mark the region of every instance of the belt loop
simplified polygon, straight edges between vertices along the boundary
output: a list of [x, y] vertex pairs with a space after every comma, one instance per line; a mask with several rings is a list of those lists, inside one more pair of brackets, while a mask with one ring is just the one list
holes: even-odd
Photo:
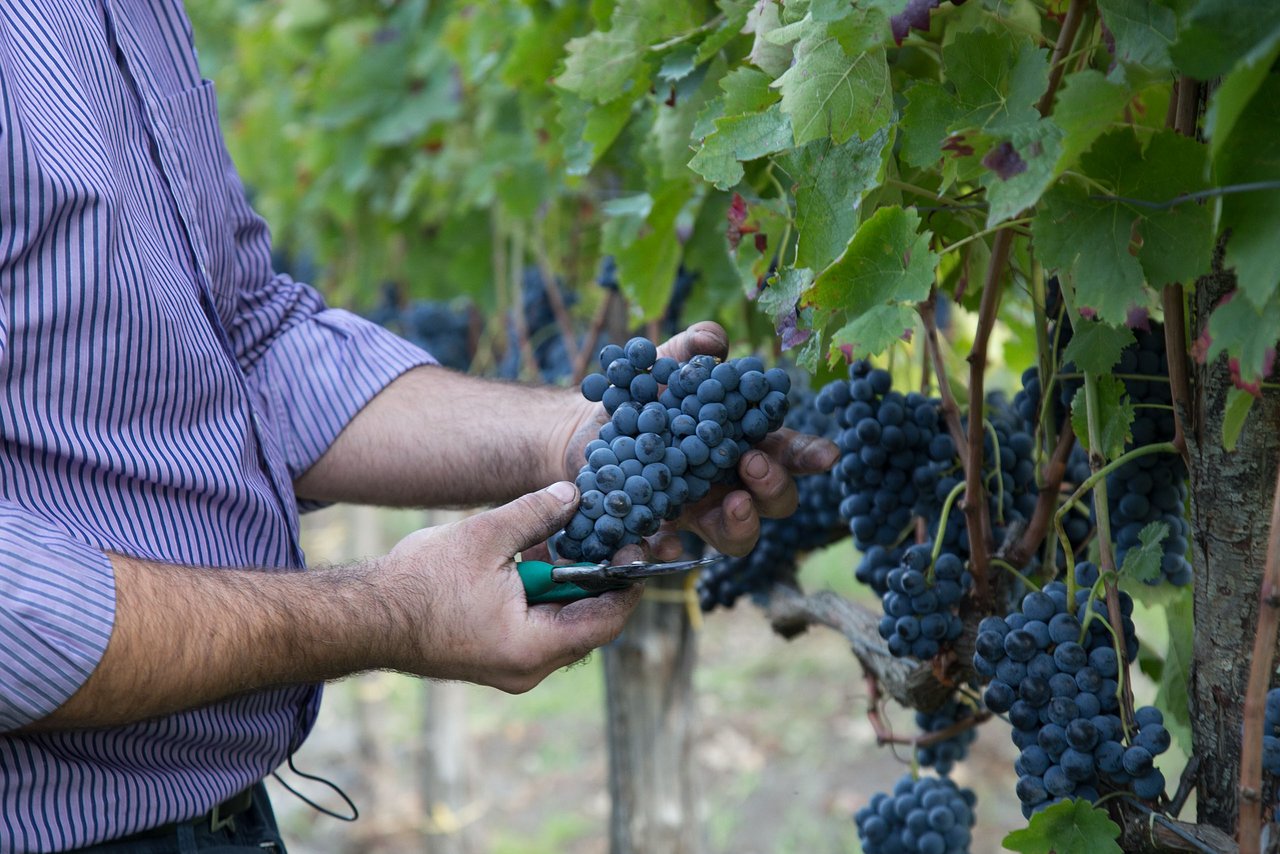
[[225, 802], [214, 805], [210, 813], [211, 816], [210, 827], [211, 832], [216, 833], [224, 828], [228, 828], [233, 832], [236, 830], [235, 813], [230, 810], [226, 810], [227, 815], [223, 815]]

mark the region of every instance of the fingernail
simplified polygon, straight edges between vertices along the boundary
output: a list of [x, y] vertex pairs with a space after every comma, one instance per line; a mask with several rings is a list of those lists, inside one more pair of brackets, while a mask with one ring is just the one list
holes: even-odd
[[762, 478], [768, 474], [770, 466], [767, 456], [759, 452], [751, 454], [746, 466], [746, 472], [749, 476], [757, 479]]
[[566, 481], [561, 481], [551, 485], [547, 488], [547, 492], [562, 502], [566, 504], [573, 502], [577, 497], [577, 491], [576, 487], [573, 483]]
[[750, 518], [752, 511], [751, 501], [741, 501], [738, 505], [732, 512], [735, 518], [741, 521], [746, 521]]
[[826, 440], [814, 440], [806, 449], [801, 458], [802, 464], [808, 468], [818, 470], [828, 470], [834, 465], [839, 456], [839, 448], [833, 443]]

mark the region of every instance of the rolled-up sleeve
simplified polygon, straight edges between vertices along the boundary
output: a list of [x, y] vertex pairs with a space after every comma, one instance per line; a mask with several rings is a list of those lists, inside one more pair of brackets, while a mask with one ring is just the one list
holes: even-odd
[[340, 432], [373, 397], [408, 369], [436, 362], [429, 354], [379, 326], [341, 309], [320, 309], [300, 322], [288, 324], [254, 363], [247, 375], [256, 397], [266, 409], [282, 445], [290, 475], [296, 479], [323, 456]]
[[111, 635], [116, 602], [113, 569], [107, 554], [71, 537], [56, 526], [8, 502], [0, 501], [0, 731], [14, 730], [44, 718], [66, 702], [89, 677], [104, 654]]

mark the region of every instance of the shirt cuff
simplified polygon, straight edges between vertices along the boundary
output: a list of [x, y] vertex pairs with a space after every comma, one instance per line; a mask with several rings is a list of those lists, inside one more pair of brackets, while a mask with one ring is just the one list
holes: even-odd
[[[250, 372], [250, 380], [278, 436], [290, 477], [296, 480], [320, 459], [348, 423], [388, 384], [413, 367], [439, 364], [430, 354], [376, 324], [342, 309], [326, 309], [287, 330], [274, 342]], [[319, 502], [299, 502], [299, 511], [311, 510], [325, 505]]]
[[16, 729], [42, 719], [64, 704], [87, 680], [105, 653], [114, 622], [116, 595], [113, 568], [106, 553], [71, 537], [55, 525], [10, 503], [0, 501], [0, 686], [0, 732]]

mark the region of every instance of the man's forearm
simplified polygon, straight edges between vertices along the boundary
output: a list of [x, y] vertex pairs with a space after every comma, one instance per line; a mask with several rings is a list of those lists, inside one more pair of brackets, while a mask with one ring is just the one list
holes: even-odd
[[437, 367], [423, 367], [407, 372], [376, 396], [348, 425], [321, 459], [294, 483], [300, 498], [397, 506], [473, 506], [500, 502], [541, 488], [565, 477], [565, 448], [583, 408], [582, 398], [570, 390], [486, 380]]
[[41, 730], [98, 727], [123, 724], [202, 705], [258, 688], [322, 681], [395, 661], [396, 616], [375, 595], [369, 582], [370, 565], [311, 572], [278, 572], [192, 568], [151, 563], [112, 555], [116, 581], [116, 620], [105, 654], [85, 684], [57, 711], [26, 729]]

